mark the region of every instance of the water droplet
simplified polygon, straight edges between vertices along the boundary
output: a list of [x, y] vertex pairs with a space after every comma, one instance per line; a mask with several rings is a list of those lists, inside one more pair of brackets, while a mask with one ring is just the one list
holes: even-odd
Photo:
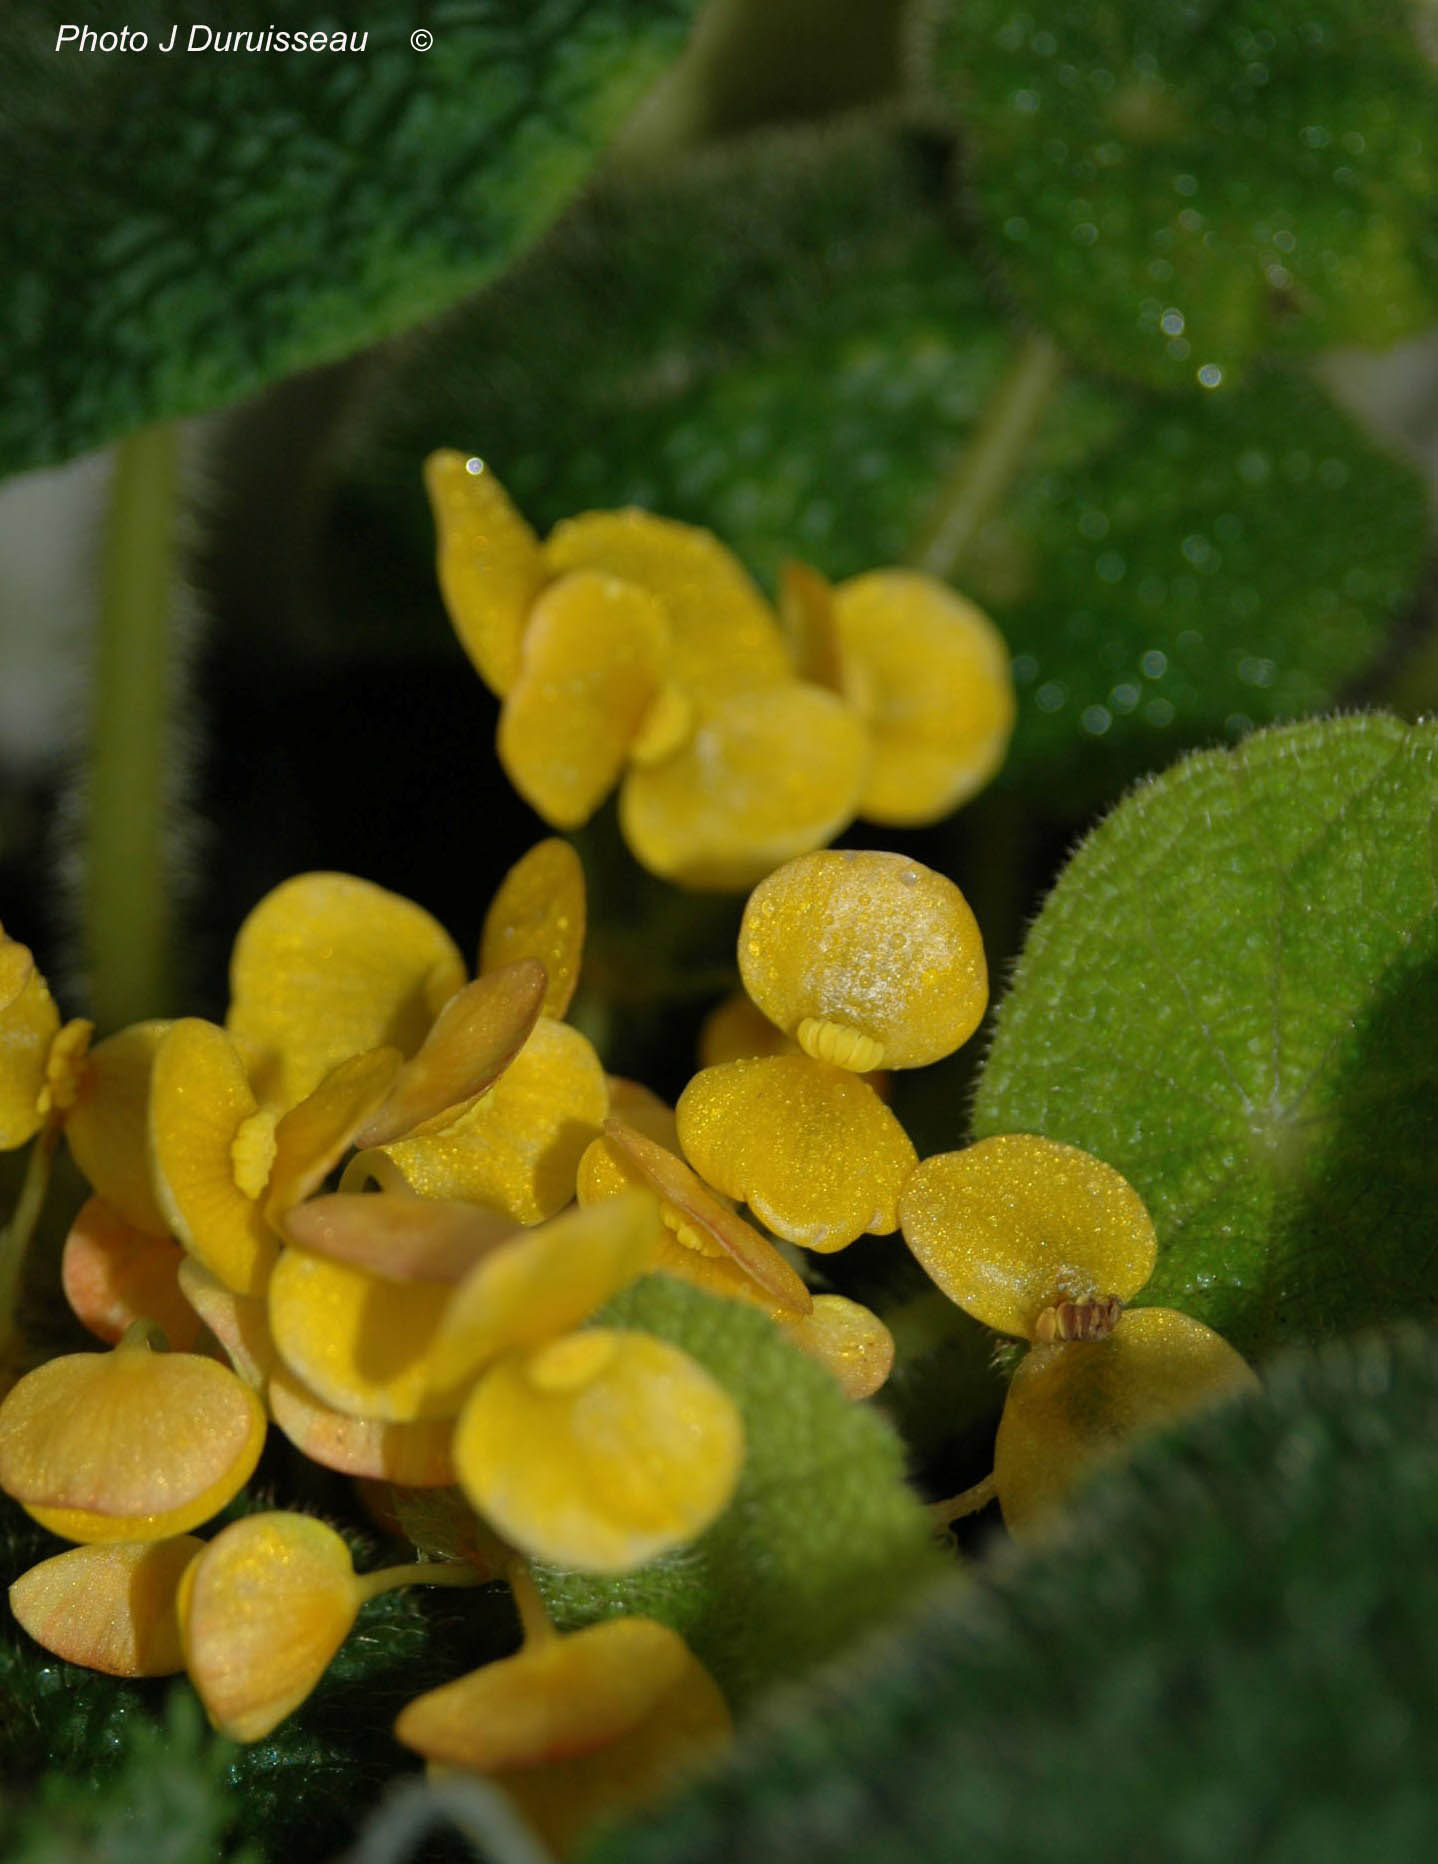
[[1240, 682], [1252, 686], [1263, 688], [1272, 685], [1277, 670], [1274, 662], [1267, 658], [1252, 656], [1245, 656], [1238, 662], [1237, 675]]
[[1213, 527], [1214, 534], [1221, 543], [1234, 543], [1243, 534], [1243, 522], [1237, 513], [1226, 512], [1221, 514], [1215, 519]]
[[1038, 688], [1035, 694], [1035, 705], [1040, 711], [1050, 714], [1055, 713], [1062, 709], [1067, 699], [1067, 692], [1064, 684], [1050, 680]]
[[1331, 140], [1331, 133], [1326, 127], [1317, 125], [1304, 126], [1300, 133], [1301, 140], [1308, 148], [1317, 149], [1326, 147]]
[[1075, 242], [1083, 246], [1093, 245], [1099, 239], [1099, 229], [1093, 222], [1081, 222], [1073, 227], [1071, 236]]
[[1160, 650], [1152, 649], [1144, 652], [1140, 660], [1140, 668], [1145, 677], [1156, 680], [1162, 677], [1167, 667], [1167, 655]]
[[1249, 716], [1241, 713], [1233, 713], [1226, 718], [1224, 728], [1226, 733], [1235, 738], [1240, 737], [1254, 728], [1253, 721]]
[[1198, 192], [1199, 184], [1197, 178], [1190, 174], [1185, 173], [1177, 175], [1173, 178], [1173, 186], [1180, 195], [1190, 198]]
[[1193, 208], [1183, 208], [1177, 216], [1177, 223], [1186, 232], [1195, 233], [1201, 230], [1204, 225], [1203, 215]]
[[1185, 559], [1196, 568], [1207, 569], [1216, 553], [1207, 538], [1200, 534], [1194, 533], [1189, 535], [1182, 540], [1181, 551]]
[[1127, 682], [1114, 686], [1109, 695], [1109, 705], [1114, 712], [1120, 714], [1130, 714], [1137, 706], [1141, 697], [1141, 689], [1135, 684]]
[[1030, 43], [1033, 50], [1036, 54], [1046, 57], [1052, 55], [1057, 50], [1057, 41], [1053, 34], [1047, 31], [1042, 30], [1034, 33]]
[[1084, 709], [1080, 717], [1081, 728], [1087, 733], [1094, 736], [1100, 736], [1108, 731], [1112, 723], [1112, 715], [1105, 706], [1091, 705]]
[[1029, 238], [1030, 228], [1029, 223], [1023, 216], [1012, 216], [1005, 221], [1003, 229], [1005, 236], [1012, 241], [1021, 242]]
[[1160, 328], [1167, 336], [1178, 336], [1183, 333], [1185, 326], [1185, 319], [1182, 312], [1174, 306], [1164, 310], [1160, 320]]
[[1082, 536], [1093, 541], [1100, 540], [1106, 536], [1110, 527], [1110, 521], [1105, 513], [1095, 508], [1088, 508], [1082, 512], [1078, 520], [1077, 528]]
[[1260, 485], [1266, 482], [1272, 472], [1271, 463], [1267, 454], [1258, 449], [1249, 449], [1240, 455], [1237, 464], [1237, 470], [1240, 478], [1250, 485]]
[[1164, 697], [1155, 697], [1147, 702], [1143, 710], [1143, 716], [1148, 723], [1159, 728], [1164, 728], [1172, 723], [1175, 715], [1172, 703]]
[[1290, 230], [1281, 228], [1275, 231], [1272, 236], [1272, 242], [1283, 254], [1291, 253], [1295, 250], [1297, 242], [1296, 237]]
[[485, 472], [485, 463], [480, 457], [471, 457], [465, 461], [465, 469], [468, 474], [477, 476]]
[[1170, 357], [1177, 361], [1186, 360], [1190, 353], [1190, 345], [1186, 338], [1180, 336], [1171, 338], [1165, 346]]
[[1029, 89], [1021, 89], [1014, 94], [1012, 101], [1014, 109], [1024, 114], [1033, 114], [1037, 112], [1040, 106], [1040, 100], [1037, 92]]
[[1223, 377], [1223, 369], [1215, 363], [1205, 363], [1198, 368], [1197, 378], [1201, 386], [1207, 389], [1214, 389], [1222, 383]]
[[1016, 685], [1027, 685], [1035, 678], [1038, 668], [1038, 663], [1034, 654], [1022, 653], [1014, 656], [1011, 665], [1011, 672]]
[[1113, 551], [1108, 551], [1099, 556], [1095, 564], [1095, 572], [1100, 580], [1108, 584], [1116, 584], [1122, 580], [1126, 572], [1126, 562], [1122, 555]]

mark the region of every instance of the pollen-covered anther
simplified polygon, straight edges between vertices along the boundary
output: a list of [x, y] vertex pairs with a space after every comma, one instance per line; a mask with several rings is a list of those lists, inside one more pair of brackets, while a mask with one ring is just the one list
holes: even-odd
[[849, 1025], [828, 1019], [810, 1016], [801, 1021], [795, 1033], [801, 1049], [814, 1059], [831, 1063], [857, 1073], [866, 1073], [882, 1065], [885, 1053], [883, 1044], [871, 1036]]
[[683, 690], [671, 684], [663, 687], [650, 704], [628, 749], [629, 762], [642, 767], [653, 767], [671, 757], [687, 743], [694, 730], [695, 711], [693, 702]]
[[1094, 1341], [1104, 1339], [1112, 1333], [1124, 1311], [1124, 1303], [1118, 1295], [1106, 1295], [1079, 1302], [1064, 1299], [1041, 1310], [1034, 1320], [1033, 1339], [1038, 1344], [1077, 1341]]

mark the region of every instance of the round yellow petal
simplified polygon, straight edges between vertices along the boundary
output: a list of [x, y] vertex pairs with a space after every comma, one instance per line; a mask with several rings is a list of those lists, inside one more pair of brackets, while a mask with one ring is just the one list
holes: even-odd
[[179, 1266], [178, 1280], [186, 1300], [214, 1336], [228, 1358], [235, 1373], [256, 1392], [263, 1394], [278, 1362], [269, 1328], [267, 1304], [263, 1298], [236, 1294], [193, 1257], [186, 1257]]
[[846, 1070], [799, 1055], [737, 1061], [701, 1071], [686, 1087], [675, 1110], [685, 1155], [706, 1181], [748, 1205], [770, 1232], [822, 1253], [841, 1249], [865, 1231], [886, 1235], [898, 1226], [897, 1199], [917, 1163], [915, 1149], [895, 1117], [864, 1082]]
[[535, 959], [543, 965], [547, 981], [542, 1013], [561, 1020], [572, 999], [578, 980], [586, 932], [587, 901], [583, 866], [571, 843], [553, 836], [536, 844], [509, 870], [491, 902], [482, 931], [478, 968], [483, 975], [523, 959]]
[[0, 1486], [51, 1532], [76, 1541], [161, 1539], [184, 1532], [218, 1513], [249, 1479], [264, 1443], [265, 1416], [252, 1390], [212, 1359], [122, 1345], [107, 1353], [66, 1355], [48, 1362], [22, 1378], [0, 1406]]
[[788, 859], [826, 843], [854, 818], [869, 754], [867, 734], [854, 712], [836, 694], [791, 679], [762, 689], [703, 699], [693, 736], [677, 754], [652, 768], [632, 768], [621, 787], [620, 822], [626, 841], [641, 863], [658, 875], [698, 888], [740, 891]]
[[477, 671], [494, 692], [504, 695], [517, 676], [524, 626], [546, 576], [536, 537], [485, 462], [448, 448], [431, 454], [425, 462], [424, 479], [438, 533], [437, 568], [441, 591], [455, 632]]
[[852, 1400], [866, 1399], [882, 1387], [892, 1369], [895, 1351], [894, 1337], [877, 1315], [859, 1303], [834, 1294], [814, 1295], [810, 1314], [798, 1317], [782, 1317], [782, 1324], [791, 1342], [831, 1371], [846, 1396]]
[[37, 1643], [66, 1661], [109, 1674], [131, 1678], [170, 1675], [184, 1668], [176, 1600], [182, 1575], [206, 1543], [190, 1535], [158, 1541], [116, 1542], [76, 1547], [44, 1561], [20, 1576], [9, 1588], [13, 1616]]
[[900, 1199], [900, 1220], [911, 1251], [943, 1292], [976, 1319], [1001, 1332], [1031, 1339], [1038, 1314], [1059, 1301], [1082, 1302], [1109, 1295], [1127, 1301], [1147, 1282], [1156, 1260], [1157, 1241], [1151, 1220], [1138, 1193], [1111, 1166], [1076, 1148], [1033, 1135], [1001, 1135], [922, 1162]]
[[148, 1138], [149, 1100], [154, 1059], [159, 1044], [171, 1027], [170, 1021], [156, 1020], [131, 1025], [91, 1047], [85, 1059], [77, 1099], [65, 1118], [65, 1136], [76, 1163], [95, 1190], [133, 1226], [156, 1236], [167, 1235], [169, 1226], [156, 1198], [149, 1165]]
[[236, 1182], [237, 1144], [259, 1111], [238, 1052], [223, 1030], [202, 1020], [186, 1018], [170, 1026], [155, 1050], [149, 1115], [151, 1163], [157, 1199], [171, 1229], [185, 1247], [238, 1294], [261, 1293], [276, 1258], [277, 1244], [256, 1201]]
[[873, 735], [874, 753], [860, 809], [866, 819], [908, 827], [941, 819], [988, 782], [1001, 764], [1014, 723], [1015, 701], [1007, 651], [1001, 635], [982, 611], [937, 579], [909, 569], [888, 569], [869, 572], [839, 584], [832, 593], [846, 692], [863, 714]]
[[234, 946], [230, 970], [231, 1004], [225, 1027], [254, 1062], [254, 1088], [264, 1102], [288, 1109], [312, 1091], [330, 1070], [353, 1055], [390, 1046], [407, 1056], [418, 1051], [438, 1011], [465, 981], [464, 961], [443, 927], [419, 906], [369, 882], [345, 874], [318, 872], [293, 877], [267, 894], [245, 919]]
[[0, 1151], [22, 1146], [41, 1125], [40, 1096], [46, 1084], [46, 1068], [51, 1046], [61, 1024], [58, 1009], [29, 949], [0, 931]]
[[398, 1050], [383, 1048], [349, 1058], [330, 1071], [312, 1092], [280, 1118], [273, 1129], [274, 1154], [263, 1200], [266, 1219], [277, 1228], [282, 1217], [322, 1184], [352, 1145], [360, 1129], [387, 1100], [402, 1067]]
[[588, 570], [561, 577], [537, 601], [524, 641], [520, 671], [501, 712], [497, 744], [500, 761], [518, 791], [546, 821], [568, 830], [581, 826], [613, 787], [663, 682], [669, 632], [664, 609], [646, 590], [613, 576]]
[[361, 1598], [345, 1541], [331, 1528], [307, 1515], [276, 1512], [245, 1517], [217, 1534], [186, 1574], [179, 1602], [186, 1667], [213, 1725], [230, 1739], [251, 1743], [266, 1735], [310, 1694], [352, 1627]]
[[454, 1431], [450, 1419], [398, 1422], [352, 1416], [329, 1408], [286, 1368], [279, 1366], [269, 1381], [267, 1396], [271, 1417], [287, 1439], [315, 1464], [355, 1477], [384, 1480], [405, 1488], [447, 1487], [456, 1481], [449, 1448]]
[[866, 1041], [850, 1065], [838, 1052], [822, 1057], [859, 1068], [924, 1066], [954, 1051], [974, 1032], [987, 1006], [987, 974], [981, 935], [963, 895], [946, 877], [907, 857], [885, 852], [822, 850], [791, 861], [755, 888], [745, 909], [737, 945], [741, 975], [749, 995], [771, 1021], [809, 1047], [812, 1026], [849, 1030]]
[[698, 1042], [698, 1057], [702, 1067], [714, 1066], [728, 1061], [797, 1052], [797, 1042], [774, 1024], [744, 991], [738, 991], [725, 998], [708, 1013], [700, 1027]]
[[313, 1199], [289, 1213], [285, 1226], [286, 1236], [305, 1250], [393, 1282], [457, 1283], [520, 1227], [507, 1214], [477, 1205], [440, 1201], [384, 1191], [374, 1194], [337, 1193]]
[[1019, 1533], [1051, 1514], [1088, 1469], [1124, 1450], [1142, 1434], [1212, 1403], [1258, 1387], [1258, 1381], [1242, 1357], [1216, 1333], [1182, 1313], [1158, 1308], [1127, 1311], [1106, 1339], [1033, 1347], [1019, 1364], [1008, 1393], [995, 1446], [995, 1482], [1005, 1522]]
[[90, 1331], [109, 1343], [117, 1342], [134, 1322], [147, 1319], [160, 1326], [171, 1349], [190, 1351], [199, 1333], [199, 1320], [181, 1291], [178, 1276], [185, 1254], [169, 1237], [150, 1235], [131, 1226], [101, 1198], [93, 1197], [82, 1206], [66, 1238], [61, 1259], [61, 1285], [71, 1309]]
[[595, 1329], [569, 1335], [533, 1353], [507, 1354], [482, 1377], [465, 1407], [455, 1437], [454, 1454], [461, 1485], [477, 1510], [510, 1542], [531, 1557], [561, 1566], [599, 1572], [624, 1572], [696, 1537], [725, 1509], [737, 1484], [745, 1448], [739, 1411], [725, 1391], [684, 1352], [647, 1334]]

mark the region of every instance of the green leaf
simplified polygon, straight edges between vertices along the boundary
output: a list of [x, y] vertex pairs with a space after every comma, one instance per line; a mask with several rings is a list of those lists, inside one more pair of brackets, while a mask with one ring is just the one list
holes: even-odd
[[1438, 264], [1434, 123], [1438, 86], [1418, 52], [1407, 7], [1361, 0], [1117, 0], [1098, 8], [1058, 0], [954, 0], [934, 46], [937, 76], [959, 112], [973, 160], [972, 188], [1007, 274], [1026, 307], [1084, 362], [1163, 386], [1232, 385], [1254, 355], [1353, 343], [1379, 348], [1432, 322]]
[[726, 1768], [675, 1803], [592, 1844], [585, 1864], [785, 1864], [802, 1857], [838, 1864], [928, 1864], [947, 1857], [993, 1864], [1107, 1864], [1120, 1857], [1221, 1864], [1242, 1856], [1286, 1864], [1427, 1859], [1438, 1843], [1430, 1760], [1438, 1733], [1438, 1342], [1417, 1332], [1288, 1360], [1263, 1397], [1213, 1414], [1143, 1448], [1129, 1467], [1099, 1477], [1051, 1545], [994, 1561], [983, 1585], [941, 1593], [891, 1638], [759, 1714]]
[[1138, 1302], [1174, 1306], [1212, 1325], [1248, 1354], [1403, 1314], [1433, 1315], [1438, 1304], [1433, 1212], [1438, 1202], [1438, 878], [1438, 728], [1375, 715], [1282, 728], [1255, 735], [1235, 750], [1197, 754], [1129, 796], [1074, 856], [1038, 917], [1003, 1004], [975, 1103], [974, 1136], [1035, 1131], [1088, 1149], [1123, 1172], [1147, 1200], [1159, 1234], [1159, 1264]]
[[[9, 310], [0, 472], [51, 463], [161, 417], [196, 413], [253, 392], [287, 373], [332, 361], [439, 312], [489, 278], [540, 231], [585, 177], [600, 147], [681, 43], [694, 0], [429, 0], [365, 22], [287, 0], [240, 0], [206, 33], [249, 32], [269, 50], [187, 50], [189, 21], [168, 57], [160, 51], [174, 19], [156, 0], [138, 0], [125, 15], [131, 34], [149, 34], [143, 51], [56, 48], [59, 25], [35, 23], [10, 55], [0, 105], [0, 167], [9, 183], [0, 262]], [[363, 50], [277, 50], [270, 29], [368, 33]], [[410, 32], [431, 32], [432, 50], [413, 50]]]
[[652, 1275], [618, 1297], [604, 1309], [605, 1323], [647, 1330], [683, 1348], [731, 1392], [743, 1416], [748, 1450], [739, 1488], [729, 1508], [697, 1543], [615, 1578], [540, 1569], [536, 1577], [557, 1624], [565, 1630], [624, 1613], [648, 1614], [676, 1628], [714, 1674], [736, 1709], [762, 1688], [790, 1677], [838, 1650], [891, 1613], [942, 1567], [925, 1509], [905, 1481], [904, 1447], [876, 1409], [846, 1400], [830, 1374], [785, 1341], [769, 1319], [745, 1305], [716, 1299], [670, 1277]]

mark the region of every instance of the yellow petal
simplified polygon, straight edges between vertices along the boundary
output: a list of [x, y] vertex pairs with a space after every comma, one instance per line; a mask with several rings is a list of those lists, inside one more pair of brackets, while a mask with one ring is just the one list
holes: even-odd
[[1005, 1521], [1014, 1532], [1023, 1532], [1049, 1515], [1093, 1466], [1124, 1451], [1143, 1434], [1212, 1403], [1259, 1387], [1247, 1363], [1216, 1333], [1180, 1312], [1158, 1308], [1127, 1311], [1107, 1338], [1035, 1347], [1024, 1356], [1010, 1385], [995, 1446], [995, 1482]]
[[66, 1355], [48, 1362], [22, 1378], [0, 1406], [0, 1486], [50, 1531], [73, 1541], [155, 1540], [182, 1533], [218, 1513], [249, 1479], [264, 1443], [265, 1416], [253, 1392], [226, 1368], [207, 1358], [122, 1345], [107, 1353]]
[[742, 990], [723, 999], [704, 1019], [698, 1037], [698, 1057], [702, 1067], [714, 1066], [726, 1061], [797, 1052], [798, 1044], [774, 1024]]
[[742, 1422], [730, 1396], [679, 1349], [646, 1334], [595, 1329], [566, 1336], [532, 1353], [507, 1354], [484, 1375], [468, 1401], [456, 1432], [454, 1453], [461, 1484], [474, 1505], [506, 1539], [531, 1557], [582, 1571], [623, 1572], [698, 1536], [728, 1504], [739, 1477], [744, 1449]]
[[156, 1236], [167, 1235], [169, 1227], [156, 1199], [149, 1164], [148, 1139], [149, 1100], [155, 1052], [172, 1025], [169, 1021], [155, 1020], [129, 1026], [90, 1048], [82, 1070], [77, 1098], [65, 1121], [66, 1139], [79, 1170], [106, 1202], [135, 1227]]
[[1007, 651], [1001, 636], [983, 611], [938, 580], [910, 569], [876, 570], [841, 583], [832, 593], [847, 694], [863, 713], [873, 735], [874, 754], [859, 813], [876, 822], [908, 826], [937, 821], [985, 785], [1001, 764], [1015, 720], [1015, 701]]
[[497, 744], [500, 761], [518, 791], [546, 821], [568, 830], [582, 826], [615, 784], [648, 712], [660, 692], [668, 653], [668, 626], [662, 606], [643, 589], [608, 574], [582, 570], [553, 582], [536, 603], [524, 642], [520, 671], [501, 712]]
[[230, 1739], [251, 1743], [266, 1735], [311, 1693], [351, 1629], [361, 1598], [345, 1541], [331, 1528], [307, 1515], [278, 1512], [247, 1516], [223, 1529], [187, 1572], [179, 1602], [186, 1667], [213, 1725]]
[[406, 1488], [435, 1488], [454, 1484], [455, 1473], [449, 1450], [454, 1428], [450, 1419], [397, 1422], [352, 1416], [329, 1408], [285, 1367], [278, 1368], [270, 1380], [267, 1394], [272, 1418], [285, 1437], [311, 1461], [350, 1476], [384, 1480]]
[[429, 1363], [439, 1325], [454, 1290], [436, 1283], [393, 1283], [297, 1248], [285, 1249], [268, 1286], [270, 1332], [285, 1363], [324, 1403], [345, 1413], [397, 1422], [456, 1414], [464, 1392], [436, 1391]]
[[263, 1394], [278, 1362], [269, 1328], [267, 1304], [263, 1298], [236, 1294], [193, 1257], [184, 1258], [178, 1272], [179, 1285], [187, 1301], [221, 1346], [237, 1375], [255, 1392]]
[[81, 1208], [67, 1236], [61, 1258], [61, 1284], [72, 1311], [92, 1333], [112, 1344], [137, 1320], [148, 1319], [160, 1326], [171, 1349], [189, 1352], [199, 1333], [199, 1320], [181, 1292], [178, 1276], [185, 1255], [170, 1238], [149, 1235], [132, 1227], [100, 1198], [92, 1197]]
[[793, 560], [780, 566], [780, 610], [798, 676], [837, 691], [843, 690], [843, 665], [834, 610], [834, 591], [826, 579], [811, 567]]
[[289, 1213], [285, 1227], [287, 1237], [307, 1251], [394, 1282], [457, 1283], [500, 1244], [515, 1235], [518, 1225], [506, 1214], [473, 1204], [443, 1202], [397, 1193], [355, 1194], [343, 1192], [313, 1199]]
[[534, 1347], [570, 1331], [617, 1291], [647, 1271], [653, 1258], [655, 1201], [647, 1192], [630, 1192], [592, 1207], [570, 1211], [497, 1247], [460, 1285], [442, 1324], [432, 1354], [432, 1377], [445, 1386], [462, 1387], [485, 1365], [505, 1350]]
[[720, 698], [705, 695], [693, 735], [679, 753], [652, 768], [630, 769], [621, 790], [620, 822], [626, 840], [640, 862], [655, 873], [692, 887], [739, 891], [789, 859], [825, 843], [853, 820], [869, 755], [867, 736], [858, 718], [842, 700], [819, 687], [791, 681]]
[[184, 1668], [176, 1596], [183, 1572], [206, 1543], [186, 1535], [160, 1541], [120, 1542], [76, 1547], [33, 1566], [10, 1586], [9, 1599], [16, 1620], [43, 1647], [68, 1662], [113, 1675], [134, 1678], [175, 1674]]
[[[943, 875], [904, 856], [883, 852], [823, 850], [791, 861], [755, 888], [745, 909], [738, 942], [740, 972], [749, 995], [774, 1025], [795, 1036], [809, 1053], [859, 1069], [921, 1066], [958, 1048], [976, 1028], [987, 1004], [987, 974], [980, 930], [960, 890]], [[839, 1031], [851, 1031], [851, 1060], [840, 1052]]]
[[405, 1185], [418, 1195], [445, 1200], [471, 1201], [507, 1211], [520, 1223], [533, 1224], [552, 1216], [573, 1198], [580, 1155], [595, 1136], [607, 1111], [607, 1091], [603, 1067], [588, 1040], [569, 1026], [542, 1016], [519, 1054], [483, 1100], [454, 1123], [431, 1135], [403, 1139], [373, 1150], [397, 1169]]
[[898, 1227], [897, 1200], [918, 1160], [914, 1148], [895, 1117], [862, 1080], [845, 1070], [798, 1055], [732, 1062], [700, 1072], [683, 1091], [676, 1112], [685, 1154], [704, 1180], [748, 1205], [768, 1229], [787, 1240], [824, 1253], [841, 1249], [865, 1231], [883, 1235]]
[[172, 1025], [159, 1043], [154, 1056], [150, 1109], [150, 1152], [157, 1199], [172, 1231], [190, 1252], [238, 1294], [261, 1293], [276, 1258], [277, 1245], [256, 1201], [236, 1181], [236, 1146], [259, 1112], [237, 1049], [222, 1029], [201, 1020], [186, 1018]]
[[882, 1387], [892, 1370], [895, 1348], [893, 1336], [875, 1313], [860, 1304], [832, 1293], [814, 1296], [810, 1315], [783, 1320], [785, 1331], [796, 1346], [826, 1367], [835, 1377], [847, 1398], [864, 1400]]
[[378, 886], [345, 874], [318, 872], [295, 876], [268, 893], [245, 919], [236, 941], [230, 966], [231, 1004], [225, 1026], [247, 1055], [254, 1056], [254, 1088], [264, 1102], [288, 1109], [313, 1090], [330, 1070], [353, 1055], [388, 1045], [407, 1056], [417, 1052], [440, 1008], [466, 980], [463, 960], [443, 927], [419, 906]]
[[517, 511], [492, 471], [481, 461], [447, 448], [431, 454], [425, 462], [424, 477], [438, 536], [437, 569], [442, 596], [459, 640], [482, 678], [500, 696], [507, 692], [517, 674], [522, 636], [529, 611], [546, 578], [535, 535]]
[[60, 1027], [59, 1011], [29, 949], [0, 931], [0, 1149], [14, 1149], [30, 1139], [42, 1123], [39, 1100], [46, 1083], [46, 1067], [51, 1045]]
[[1128, 1301], [1148, 1280], [1156, 1260], [1157, 1238], [1143, 1201], [1118, 1171], [1079, 1149], [1033, 1135], [1002, 1135], [923, 1161], [904, 1191], [899, 1211], [906, 1241], [922, 1266], [945, 1294], [979, 1321], [1001, 1332], [1031, 1339], [1039, 1312], [1060, 1301], [1083, 1302], [1107, 1295]]
[[444, 1005], [418, 1054], [406, 1065], [382, 1106], [355, 1134], [356, 1142], [365, 1147], [442, 1128], [467, 1111], [489, 1088], [524, 1046], [540, 1013], [546, 990], [546, 975], [539, 961], [524, 958], [465, 985]]
[[583, 514], [558, 525], [542, 548], [547, 567], [554, 576], [582, 569], [603, 571], [646, 590], [661, 601], [672, 631], [668, 676], [695, 695], [717, 696], [787, 680], [792, 669], [773, 613], [740, 563], [710, 532], [633, 509]]
[[65, 1023], [52, 1041], [46, 1062], [45, 1079], [38, 1102], [42, 1116], [56, 1115], [65, 1118], [79, 1099], [94, 1026], [90, 1019], [74, 1018]]
[[383, 1048], [347, 1058], [330, 1071], [310, 1094], [284, 1114], [273, 1127], [274, 1154], [263, 1201], [265, 1216], [272, 1226], [279, 1227], [282, 1217], [320, 1186], [356, 1140], [359, 1131], [387, 1101], [403, 1066], [398, 1050]]
[[587, 907], [584, 871], [572, 844], [555, 836], [537, 843], [509, 870], [493, 898], [485, 918], [477, 968], [485, 975], [524, 958], [536, 959], [544, 966], [547, 982], [542, 1013], [562, 1020], [577, 985], [585, 938]]

